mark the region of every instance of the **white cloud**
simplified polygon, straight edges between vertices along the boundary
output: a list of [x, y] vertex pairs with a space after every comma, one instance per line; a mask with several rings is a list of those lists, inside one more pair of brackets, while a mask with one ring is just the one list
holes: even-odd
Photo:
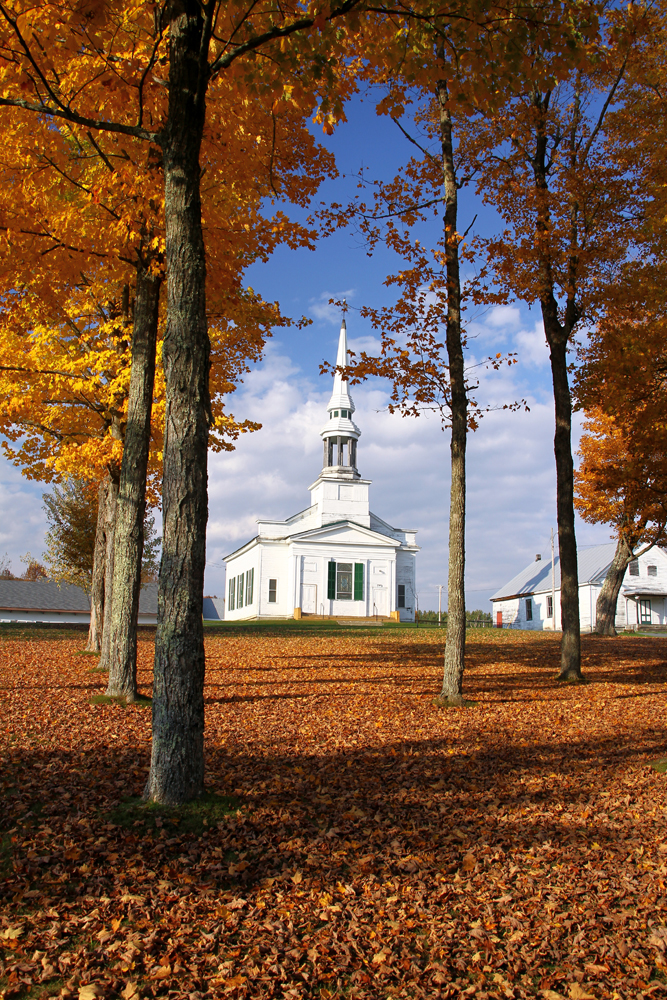
[[44, 538], [46, 526], [42, 505], [42, 494], [49, 489], [47, 485], [30, 481], [23, 477], [18, 469], [3, 456], [0, 460], [0, 559], [7, 553], [14, 573], [18, 575], [26, 568], [20, 563], [20, 557], [30, 551], [35, 558], [39, 558], [44, 547]]
[[368, 355], [375, 356], [380, 355], [381, 343], [380, 339], [372, 336], [365, 336], [351, 339], [348, 339], [348, 348], [358, 354], [365, 351]]
[[521, 314], [518, 306], [508, 305], [499, 305], [491, 308], [488, 314], [484, 319], [484, 325], [497, 329], [507, 329], [514, 330], [521, 325]]
[[515, 336], [516, 348], [520, 361], [528, 365], [539, 367], [549, 365], [549, 351], [545, 336], [543, 323], [541, 319], [536, 321], [532, 330], [520, 329]]
[[[336, 325], [340, 325], [341, 315], [341, 308], [333, 303], [342, 301], [344, 299], [349, 301], [354, 298], [356, 293], [355, 289], [351, 288], [346, 290], [335, 292], [324, 291], [316, 298], [311, 299], [309, 303], [310, 312], [318, 319]], [[334, 302], [329, 302], [332, 298]]]

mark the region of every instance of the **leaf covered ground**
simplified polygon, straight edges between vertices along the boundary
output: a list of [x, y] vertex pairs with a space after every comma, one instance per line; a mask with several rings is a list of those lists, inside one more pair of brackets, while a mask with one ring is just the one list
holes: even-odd
[[[126, 800], [140, 796], [150, 755], [150, 708], [90, 703], [106, 685], [78, 632], [0, 632], [1, 836], [0, 993], [7, 997], [250, 998], [530, 997], [609, 1000], [667, 996], [667, 776], [650, 765], [667, 754], [667, 639], [584, 637], [585, 687], [556, 684], [557, 636], [492, 630], [469, 633], [467, 694], [478, 703], [467, 709], [440, 710], [431, 703], [439, 688], [443, 636], [438, 630], [277, 628], [255, 627], [211, 630], [207, 642], [207, 775], [211, 798], [191, 814], [147, 813]], [[140, 685], [150, 695], [152, 641], [140, 640]]]

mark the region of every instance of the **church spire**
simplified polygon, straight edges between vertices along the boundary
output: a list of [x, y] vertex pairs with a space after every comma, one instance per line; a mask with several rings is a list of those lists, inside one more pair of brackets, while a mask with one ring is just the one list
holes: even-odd
[[[357, 443], [361, 432], [352, 419], [355, 406], [349, 391], [347, 381], [338, 370], [334, 376], [333, 392], [327, 407], [329, 420], [321, 432], [324, 444], [324, 470], [327, 474], [346, 479], [360, 478], [357, 469]], [[346, 321], [343, 317], [340, 331], [336, 363], [336, 367], [346, 367], [348, 363]]]

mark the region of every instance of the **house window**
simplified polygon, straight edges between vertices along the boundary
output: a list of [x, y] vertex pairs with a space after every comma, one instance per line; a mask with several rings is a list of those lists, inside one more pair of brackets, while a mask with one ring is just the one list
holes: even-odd
[[553, 599], [552, 595], [547, 595], [547, 618], [553, 618]]
[[268, 603], [277, 603], [277, 579], [269, 579], [268, 585]]
[[629, 576], [639, 577], [639, 565], [638, 560], [632, 560], [629, 565]]
[[229, 581], [228, 611], [232, 611], [235, 610], [235, 590], [236, 578], [232, 577]]
[[398, 609], [406, 607], [405, 598], [405, 589], [406, 589], [404, 584], [398, 584], [398, 590], [397, 605]]
[[639, 601], [640, 617], [640, 624], [651, 624], [651, 602], [647, 599], [643, 599]]
[[648, 576], [657, 577], [657, 566], [655, 565], [648, 565], [647, 570]]
[[331, 600], [353, 600], [360, 601], [364, 600], [364, 563], [337, 563], [331, 560], [328, 565], [328, 578], [327, 597]]
[[246, 581], [245, 602], [246, 606], [253, 604], [254, 575], [254, 568], [253, 568], [246, 572]]
[[243, 608], [243, 595], [244, 579], [244, 575], [242, 572], [237, 578], [237, 609]]
[[532, 621], [533, 617], [532, 608], [532, 601], [529, 597], [526, 601], [526, 621]]

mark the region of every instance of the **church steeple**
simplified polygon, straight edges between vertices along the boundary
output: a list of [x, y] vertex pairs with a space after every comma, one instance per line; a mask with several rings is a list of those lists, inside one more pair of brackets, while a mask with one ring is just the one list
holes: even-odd
[[[332, 395], [327, 408], [329, 420], [321, 432], [324, 445], [323, 473], [347, 480], [360, 478], [357, 468], [357, 443], [361, 433], [352, 419], [355, 408], [354, 403], [348, 389], [348, 383], [338, 370], [335, 375]], [[346, 367], [348, 362], [346, 321], [343, 317], [340, 331], [336, 367]]]

